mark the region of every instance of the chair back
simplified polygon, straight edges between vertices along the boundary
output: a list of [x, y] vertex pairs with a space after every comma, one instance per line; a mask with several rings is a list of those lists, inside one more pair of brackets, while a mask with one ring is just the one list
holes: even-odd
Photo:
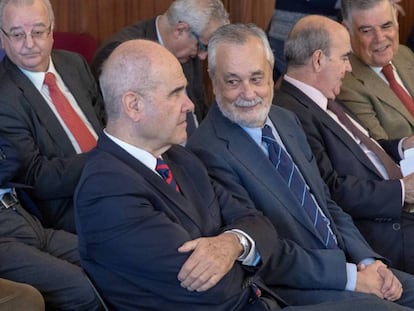
[[89, 64], [92, 60], [98, 47], [98, 42], [94, 37], [89, 34], [85, 33], [61, 32], [53, 32], [54, 39], [54, 43], [53, 47], [56, 49], [61, 49], [79, 53], [85, 58]]

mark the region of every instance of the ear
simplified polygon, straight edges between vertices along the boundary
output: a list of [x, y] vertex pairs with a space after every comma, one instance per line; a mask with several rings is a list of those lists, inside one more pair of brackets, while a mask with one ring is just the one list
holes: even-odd
[[180, 37], [181, 36], [185, 33], [187, 33], [190, 29], [189, 25], [185, 22], [181, 22], [181, 21], [177, 23], [174, 28], [174, 34], [176, 38]]
[[312, 66], [314, 71], [316, 72], [320, 72], [325, 63], [327, 59], [325, 54], [321, 51], [323, 50], [317, 49], [319, 50], [314, 51], [311, 58]]
[[122, 96], [122, 105], [125, 113], [132, 121], [136, 122], [140, 120], [142, 116], [144, 107], [144, 98], [139, 94], [135, 92], [129, 91]]

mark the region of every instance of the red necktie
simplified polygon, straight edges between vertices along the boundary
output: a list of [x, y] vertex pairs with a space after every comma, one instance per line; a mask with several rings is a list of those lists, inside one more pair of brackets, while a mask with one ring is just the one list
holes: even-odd
[[48, 86], [50, 96], [53, 103], [57, 111], [64, 122], [72, 134], [79, 145], [82, 152], [86, 152], [90, 150], [96, 146], [96, 140], [95, 138], [67, 99], [57, 85], [55, 76], [53, 73], [47, 72], [44, 80], [44, 84]]
[[405, 106], [412, 116], [414, 116], [414, 102], [412, 98], [405, 90], [397, 81], [394, 75], [393, 68], [391, 64], [387, 64], [389, 65], [384, 66], [382, 70], [382, 72], [386, 78], [389, 83], [390, 87], [397, 96]]
[[397, 164], [395, 163], [389, 155], [366, 135], [356, 127], [350, 119], [345, 113], [340, 105], [334, 100], [328, 100], [328, 109], [330, 110], [337, 116], [339, 121], [356, 137], [370, 150], [377, 155], [377, 156], [382, 163], [384, 167], [387, 172], [389, 179], [401, 179], [402, 177], [401, 171]]

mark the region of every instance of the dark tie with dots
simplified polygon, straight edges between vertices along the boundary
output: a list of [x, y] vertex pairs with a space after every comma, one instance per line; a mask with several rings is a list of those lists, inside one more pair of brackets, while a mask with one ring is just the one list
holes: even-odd
[[162, 158], [157, 158], [157, 162], [155, 170], [158, 172], [168, 185], [169, 185], [178, 192], [180, 192], [180, 191], [179, 187], [175, 180], [169, 167]]
[[338, 248], [336, 241], [336, 238], [331, 229], [329, 219], [323, 215], [313, 199], [304, 180], [296, 167], [296, 166], [289, 156], [277, 142], [272, 132], [271, 128], [266, 124], [262, 130], [262, 141], [266, 143], [268, 147], [269, 157], [270, 161], [274, 164], [277, 170], [299, 203], [304, 209], [322, 238], [327, 248], [334, 249]]

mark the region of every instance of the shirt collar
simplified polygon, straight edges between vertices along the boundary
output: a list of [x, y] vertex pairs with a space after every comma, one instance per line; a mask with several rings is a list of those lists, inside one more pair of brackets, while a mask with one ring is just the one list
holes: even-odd
[[[36, 88], [40, 91], [43, 85], [45, 76], [45, 72], [35, 72], [24, 69], [20, 67], [19, 68], [23, 73], [33, 84]], [[55, 76], [59, 76], [59, 75], [56, 70], [51, 57], [50, 56], [49, 67], [46, 72], [50, 72], [55, 74]]]
[[156, 163], [157, 162], [155, 157], [150, 153], [142, 149], [125, 142], [116, 137], [111, 135], [104, 129], [104, 131], [105, 135], [109, 138], [115, 143], [127, 152], [132, 156], [141, 162], [147, 167], [153, 171], [155, 171]]
[[328, 99], [323, 95], [321, 91], [305, 83], [291, 77], [285, 74], [284, 79], [299, 89], [314, 101], [319, 107], [325, 111], [327, 110], [327, 105]]

